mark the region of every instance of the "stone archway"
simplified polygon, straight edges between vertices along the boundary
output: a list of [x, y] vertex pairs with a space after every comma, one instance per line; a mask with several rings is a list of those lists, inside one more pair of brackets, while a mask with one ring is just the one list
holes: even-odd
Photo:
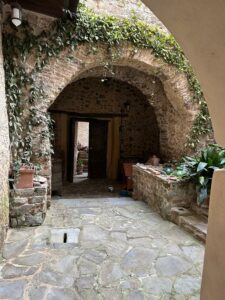
[[[104, 69], [104, 63], [108, 62], [112, 64], [115, 72], [114, 78], [127, 82], [140, 90], [147, 98], [149, 102], [153, 105], [154, 102], [158, 122], [164, 130], [161, 135], [163, 141], [160, 143], [165, 145], [163, 154], [166, 159], [180, 158], [184, 151], [184, 146], [186, 138], [190, 131], [191, 126], [198, 109], [191, 101], [192, 97], [186, 77], [174, 67], [163, 62], [155, 57], [151, 50], [143, 49], [134, 54], [132, 45], [124, 45], [120, 52], [122, 53], [119, 58], [111, 62], [106, 49], [104, 45], [98, 45], [98, 50], [97, 54], [91, 54], [89, 46], [81, 45], [73, 53], [66, 50], [55, 59], [51, 59], [49, 63], [37, 77], [36, 82], [42, 86], [45, 93], [45, 100], [37, 104], [39, 112], [46, 112], [66, 86], [79, 79], [89, 76], [107, 76], [111, 77], [110, 72]], [[167, 102], [167, 112], [163, 113], [162, 103], [157, 103], [152, 94], [152, 88], [148, 84], [149, 80], [145, 80], [148, 79], [156, 78], [163, 89]], [[50, 178], [51, 176], [51, 163], [50, 156], [39, 161], [42, 165], [43, 169], [41, 174]], [[39, 136], [35, 133], [34, 140], [34, 150], [40, 148]], [[48, 139], [40, 145], [43, 151], [50, 147]], [[168, 113], [167, 120], [164, 116]], [[170, 128], [166, 133], [166, 127]], [[43, 130], [42, 127], [37, 130]]]
[[181, 86], [173, 87], [172, 88], [171, 83], [163, 81], [164, 74], [157, 72], [146, 72], [147, 67], [140, 70], [136, 68], [135, 64], [132, 65], [132, 60], [126, 65], [115, 65], [113, 69], [113, 75], [111, 75], [109, 71], [106, 75], [103, 67], [96, 67], [83, 72], [77, 79], [77, 80], [91, 76], [101, 77], [104, 73], [107, 77], [111, 77], [126, 82], [135, 87], [146, 97], [148, 104], [152, 106], [155, 112], [160, 131], [160, 151], [161, 157], [165, 160], [179, 159], [185, 151], [184, 146], [185, 142], [193, 121], [193, 118], [197, 110], [193, 106], [190, 99], [191, 95], [188, 89], [187, 90], [183, 89], [182, 94], [179, 94], [186, 83], [184, 78], [174, 78], [174, 83]]
[[[93, 70], [89, 70], [94, 77], [88, 75], [68, 85], [60, 94], [51, 106], [49, 110], [55, 122], [55, 156], [59, 158], [63, 161], [64, 171], [63, 179], [67, 177], [69, 170], [69, 181], [71, 181], [71, 174], [75, 174], [71, 169], [74, 165], [73, 161], [75, 154], [71, 153], [71, 149], [78, 149], [73, 140], [77, 140], [78, 133], [73, 124], [78, 120], [85, 120], [90, 123], [90, 130], [94, 122], [101, 120], [107, 122], [108, 131], [107, 136], [107, 178], [114, 180], [118, 178], [121, 170], [122, 163], [130, 161], [135, 162], [146, 162], [150, 155], [156, 154], [161, 157], [160, 141], [159, 137], [160, 135], [159, 128], [154, 107], [150, 104], [146, 96], [137, 88], [126, 81], [119, 80], [112, 77], [102, 78], [102, 71], [99, 75]], [[162, 89], [157, 85], [160, 83], [156, 82], [152, 85], [159, 99], [164, 105], [165, 99]], [[101, 143], [97, 136], [94, 136], [94, 142]], [[156, 91], [156, 85], [159, 91]], [[153, 76], [152, 80], [155, 80]]]

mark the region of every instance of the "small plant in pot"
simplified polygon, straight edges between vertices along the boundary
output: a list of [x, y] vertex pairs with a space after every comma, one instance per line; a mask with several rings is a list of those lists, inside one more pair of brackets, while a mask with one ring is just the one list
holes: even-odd
[[208, 204], [212, 181], [213, 174], [215, 170], [225, 168], [225, 150], [219, 146], [215, 144], [211, 144], [206, 148], [202, 150], [198, 156], [192, 156], [194, 157], [187, 156], [183, 158], [183, 161], [179, 167], [183, 167], [183, 173], [182, 178], [190, 178], [196, 185], [197, 199], [198, 205]]
[[77, 161], [77, 174], [80, 175], [83, 173], [84, 163], [83, 165], [83, 160], [79, 159]]
[[33, 164], [32, 163], [24, 162], [17, 162], [14, 166], [14, 178], [15, 186], [18, 190], [19, 189], [33, 188], [33, 181], [35, 169]]

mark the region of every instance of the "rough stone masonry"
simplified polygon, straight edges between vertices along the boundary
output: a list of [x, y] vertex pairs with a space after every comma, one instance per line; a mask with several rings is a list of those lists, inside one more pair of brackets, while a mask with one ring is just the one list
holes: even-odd
[[34, 182], [36, 183], [33, 188], [19, 189], [14, 188], [14, 189], [10, 191], [10, 226], [14, 228], [24, 226], [37, 226], [42, 224], [45, 218], [47, 209], [47, 180], [41, 176], [41, 181], [37, 180]]

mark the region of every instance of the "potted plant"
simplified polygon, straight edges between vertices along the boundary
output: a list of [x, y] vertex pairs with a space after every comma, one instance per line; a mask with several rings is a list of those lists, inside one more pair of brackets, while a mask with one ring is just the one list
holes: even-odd
[[183, 169], [183, 173], [182, 177], [190, 178], [196, 185], [197, 201], [199, 205], [208, 204], [211, 187], [213, 174], [215, 170], [225, 168], [225, 150], [219, 146], [215, 144], [211, 144], [206, 148], [202, 150], [198, 156], [192, 156], [194, 157], [187, 156], [183, 158], [183, 163], [180, 165]]
[[79, 159], [77, 161], [77, 174], [80, 175], [83, 173], [84, 163], [83, 165], [83, 160]]
[[34, 171], [35, 173], [34, 167], [32, 163], [20, 163], [22, 164], [17, 164], [14, 170], [14, 176], [15, 186], [18, 190], [19, 189], [33, 188], [33, 183]]

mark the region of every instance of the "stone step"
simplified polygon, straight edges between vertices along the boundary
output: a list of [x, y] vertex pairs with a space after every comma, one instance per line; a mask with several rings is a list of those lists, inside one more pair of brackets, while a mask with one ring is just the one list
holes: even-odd
[[82, 160], [84, 164], [88, 162], [88, 158], [84, 159], [82, 159]]
[[206, 241], [208, 220], [206, 216], [197, 214], [196, 212], [191, 209], [189, 209], [181, 207], [175, 207], [171, 209], [171, 221], [172, 221], [189, 232], [196, 238], [204, 242]]
[[195, 237], [200, 240], [204, 242], [206, 241], [207, 231], [208, 222], [207, 221], [205, 218], [200, 216], [196, 214], [192, 214], [194, 215], [186, 216], [181, 216], [179, 222], [180, 220], [180, 226], [187, 230], [189, 232]]
[[88, 157], [88, 152], [83, 152], [79, 151], [78, 156], [80, 159], [87, 159]]
[[207, 218], [208, 218], [208, 207], [201, 207], [198, 205], [196, 204], [198, 203], [192, 203], [191, 208], [191, 210], [195, 212], [197, 214], [201, 216], [203, 216]]

